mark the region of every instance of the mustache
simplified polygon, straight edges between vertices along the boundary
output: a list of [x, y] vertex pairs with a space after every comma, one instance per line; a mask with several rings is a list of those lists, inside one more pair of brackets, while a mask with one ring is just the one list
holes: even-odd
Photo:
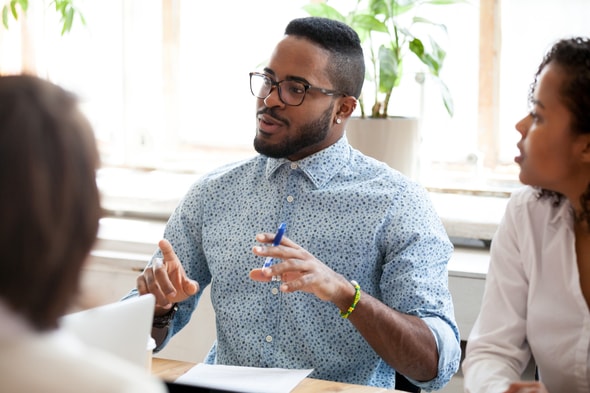
[[261, 115], [265, 115], [273, 118], [287, 125], [289, 125], [289, 121], [286, 119], [278, 115], [274, 109], [265, 107], [257, 112], [257, 116]]

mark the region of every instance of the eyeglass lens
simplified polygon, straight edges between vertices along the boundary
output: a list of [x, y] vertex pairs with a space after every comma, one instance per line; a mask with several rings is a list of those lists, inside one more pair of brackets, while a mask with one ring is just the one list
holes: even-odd
[[271, 78], [264, 75], [256, 74], [252, 74], [250, 80], [252, 94], [258, 98], [265, 99], [271, 92], [273, 85], [277, 84], [279, 97], [286, 105], [300, 105], [305, 97], [306, 87], [303, 83], [289, 80], [285, 80], [278, 83], [274, 83]]

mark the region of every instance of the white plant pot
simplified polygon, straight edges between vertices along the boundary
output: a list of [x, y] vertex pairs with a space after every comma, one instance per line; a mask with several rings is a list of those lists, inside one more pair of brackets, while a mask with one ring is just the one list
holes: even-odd
[[416, 180], [418, 176], [419, 134], [419, 119], [409, 117], [392, 117], [385, 119], [359, 118], [349, 118], [346, 128], [346, 135], [351, 145], [365, 154], [385, 163], [409, 177]]

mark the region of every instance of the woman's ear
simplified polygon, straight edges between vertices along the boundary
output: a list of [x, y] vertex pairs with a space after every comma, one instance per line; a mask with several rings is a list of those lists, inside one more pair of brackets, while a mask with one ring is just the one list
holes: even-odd
[[590, 134], [583, 134], [578, 137], [580, 138], [579, 142], [581, 145], [581, 158], [584, 163], [590, 164]]

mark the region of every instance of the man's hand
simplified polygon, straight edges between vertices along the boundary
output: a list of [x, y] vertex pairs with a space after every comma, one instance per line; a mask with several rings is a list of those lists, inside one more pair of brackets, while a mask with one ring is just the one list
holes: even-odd
[[[252, 280], [264, 282], [272, 280], [272, 276], [281, 277], [281, 291], [286, 292], [302, 291], [314, 294], [322, 300], [332, 302], [342, 310], [346, 310], [351, 303], [355, 293], [354, 288], [347, 279], [327, 266], [306, 250], [284, 236], [280, 245], [275, 247], [271, 246], [257, 246], [253, 247], [253, 253], [259, 256], [266, 257], [270, 256], [280, 261], [269, 268], [259, 269], [254, 269], [249, 273]], [[257, 234], [256, 240], [264, 244], [272, 243], [275, 234], [269, 233]]]
[[[435, 337], [425, 322], [416, 316], [405, 314], [397, 311], [363, 291], [360, 301], [348, 319], [371, 346], [391, 367], [416, 380], [429, 381], [437, 375], [439, 357]], [[284, 236], [279, 246], [271, 246], [274, 236], [271, 232], [256, 235], [256, 240], [264, 245], [253, 247], [253, 254], [262, 257], [272, 257], [280, 261], [267, 268], [251, 270], [249, 275], [252, 280], [264, 282], [271, 281], [273, 276], [281, 277], [280, 291], [287, 293], [301, 291], [313, 294], [321, 300], [331, 302], [342, 312], [346, 312], [354, 301], [356, 292], [354, 287], [349, 280], [356, 277], [346, 278], [329, 267], [305, 249]]]
[[163, 259], [155, 259], [150, 267], [146, 268], [142, 274], [137, 279], [137, 288], [140, 295], [151, 293], [156, 297], [156, 315], [160, 315], [164, 314], [171, 308], [174, 303], [180, 302], [197, 293], [200, 287], [197, 282], [188, 278], [184, 269], [173, 249], [171, 244], [167, 240], [163, 239], [158, 244], [163, 256]]

